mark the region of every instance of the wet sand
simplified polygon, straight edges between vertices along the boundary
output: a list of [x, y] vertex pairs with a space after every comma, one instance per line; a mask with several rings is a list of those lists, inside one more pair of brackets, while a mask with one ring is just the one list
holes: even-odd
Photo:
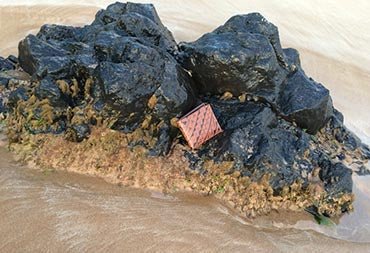
[[[305, 214], [277, 214], [252, 221], [240, 218], [214, 199], [190, 195], [166, 196], [160, 194], [109, 185], [98, 179], [59, 172], [43, 171], [33, 171], [16, 164], [4, 148], [0, 149], [0, 252], [50, 251], [54, 252], [109, 251], [128, 252], [137, 251], [160, 252], [212, 252], [216, 251], [229, 252], [370, 252], [370, 205], [369, 178], [354, 178], [356, 195], [355, 212], [342, 218], [340, 225], [334, 228], [327, 228], [317, 225]], [[307, 73], [330, 88], [336, 106], [345, 114], [346, 124], [370, 144], [370, 119], [368, 111], [370, 100], [370, 49], [367, 45], [370, 26], [364, 12], [369, 4], [363, 0], [355, 4], [343, 1], [327, 1], [323, 7], [319, 1], [298, 2], [262, 1], [158, 1], [154, 1], [164, 22], [174, 33], [177, 40], [193, 40], [222, 23], [233, 14], [260, 11], [280, 28], [282, 45], [296, 47], [301, 53], [302, 64]], [[43, 23], [82, 25], [92, 21], [97, 8], [86, 4], [102, 7], [107, 6], [105, 1], [79, 1], [79, 6], [69, 5], [77, 1], [62, 1], [66, 6], [0, 6], [0, 55], [16, 54], [17, 42], [28, 33], [36, 33]], [[54, 1], [36, 1], [40, 3], [49, 3]], [[22, 3], [16, 1], [11, 4]]]

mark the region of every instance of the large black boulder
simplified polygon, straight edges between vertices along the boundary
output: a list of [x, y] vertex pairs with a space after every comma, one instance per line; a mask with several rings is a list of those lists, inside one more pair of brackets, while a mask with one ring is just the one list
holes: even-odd
[[102, 92], [102, 98], [105, 104], [107, 104], [114, 110], [120, 113], [117, 123], [116, 123], [115, 128], [127, 129], [134, 130], [142, 121], [145, 116], [143, 113], [147, 105], [149, 99], [159, 85], [156, 74], [153, 70], [142, 64], [129, 64], [106, 62], [102, 62], [96, 70], [95, 75], [97, 82]]
[[184, 67], [190, 71], [201, 94], [216, 95], [229, 91], [235, 96], [247, 93], [259, 97], [261, 101], [266, 102], [272, 106], [277, 114], [282, 116], [287, 120], [296, 122], [302, 129], [307, 129], [308, 133], [315, 134], [328, 120], [332, 115], [332, 102], [328, 90], [305, 75], [300, 65], [299, 54], [295, 49], [282, 49], [277, 28], [258, 13], [247, 14], [232, 17], [223, 25], [194, 42], [181, 44], [181, 53], [178, 57]]
[[270, 100], [274, 100], [278, 91], [278, 86], [282, 82], [281, 77], [285, 77], [284, 72], [279, 64], [273, 48], [268, 39], [260, 34], [242, 33], [210, 33], [203, 36], [194, 43], [182, 44], [181, 48], [183, 51], [183, 66], [192, 72], [192, 75], [201, 93], [217, 94], [221, 94], [228, 91], [238, 96], [244, 93], [252, 93], [266, 98]]
[[[179, 116], [191, 108], [195, 103], [195, 97], [192, 89], [190, 76], [185, 72], [171, 56], [139, 43], [133, 39], [120, 39], [113, 51], [111, 57], [119, 63], [109, 61], [101, 62], [94, 73], [95, 79], [99, 89], [101, 90], [101, 96], [105, 104], [114, 110], [120, 112], [118, 120], [114, 127], [126, 131], [131, 131], [137, 127], [143, 120], [146, 114], [152, 115], [158, 120], [164, 120], [168, 122], [174, 117]], [[156, 102], [151, 105], [147, 105], [151, 98]]]
[[243, 93], [251, 93], [263, 97], [272, 103], [276, 98], [279, 90], [279, 86], [283, 81], [288, 73], [288, 70], [283, 51], [281, 47], [277, 28], [258, 13], [243, 15], [238, 15], [231, 18], [223, 25], [212, 32], [203, 36], [193, 43], [181, 43], [181, 50], [182, 52], [179, 58], [183, 65], [192, 72], [194, 78], [202, 93], [218, 94], [228, 91], [237, 96]]
[[18, 47], [19, 53], [19, 61], [21, 68], [31, 75], [35, 75], [41, 78], [45, 77], [47, 75], [55, 76], [57, 78], [67, 77], [69, 71], [68, 67], [70, 63], [70, 57], [68, 56], [68, 52], [60, 48], [50, 44], [40, 39], [33, 35], [28, 35], [25, 39], [20, 42]]
[[177, 50], [177, 45], [171, 33], [162, 23], [153, 5], [151, 4], [121, 3], [117, 2], [108, 6], [106, 10], [102, 10], [97, 13], [94, 21], [92, 24], [93, 27], [106, 26], [105, 30], [115, 30], [123, 36], [128, 36], [141, 38], [174, 54]]
[[282, 86], [281, 93], [278, 102], [278, 108], [281, 114], [285, 116], [288, 119], [297, 123], [301, 128], [306, 129], [308, 133], [314, 134], [325, 125], [333, 114], [333, 110], [332, 101], [328, 90], [322, 85], [307, 77], [303, 71], [300, 69], [288, 77]]

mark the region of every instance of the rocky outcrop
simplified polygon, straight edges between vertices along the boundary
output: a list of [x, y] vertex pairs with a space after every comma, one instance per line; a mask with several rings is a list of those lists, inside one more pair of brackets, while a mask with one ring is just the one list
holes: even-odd
[[109, 52], [103, 57], [106, 61], [102, 62], [96, 69], [93, 75], [100, 91], [95, 93], [95, 96], [102, 99], [104, 103], [120, 113], [117, 123], [113, 128], [129, 131], [135, 129], [144, 119], [146, 115], [151, 115], [154, 120], [163, 120], [168, 123], [170, 119], [180, 115], [190, 109], [195, 103], [195, 95], [192, 86], [192, 81], [189, 75], [180, 66], [172, 56], [165, 52], [135, 38], [121, 38], [106, 42], [103, 47], [101, 42], [99, 50]]
[[[45, 153], [52, 134], [64, 139], [63, 143], [75, 142], [72, 146], [80, 152], [95, 148], [107, 152], [104, 167], [109, 172], [114, 164], [117, 149], [124, 149], [123, 154], [150, 164], [151, 159], [177, 161], [177, 170], [192, 171], [198, 176], [185, 179], [192, 180], [192, 188], [209, 194], [218, 193], [246, 213], [263, 213], [269, 211], [275, 203], [295, 203], [300, 209], [312, 205], [321, 213], [334, 216], [351, 209], [352, 173], [367, 174], [366, 161], [369, 157], [369, 149], [355, 136], [343, 126], [343, 116], [333, 108], [329, 92], [325, 87], [306, 76], [301, 66], [298, 52], [294, 49], [282, 49], [277, 28], [258, 13], [234, 16], [223, 25], [194, 42], [177, 45], [172, 35], [160, 20], [153, 6], [148, 4], [116, 3], [98, 12], [92, 24], [82, 27], [44, 25], [36, 36], [29, 35], [19, 43], [19, 57], [0, 58], [0, 110], [8, 113], [8, 130], [11, 143], [23, 143], [37, 139], [35, 149], [43, 140], [41, 153]], [[176, 127], [177, 119], [202, 102], [210, 103], [224, 131], [197, 150], [190, 150]], [[55, 141], [55, 147], [74, 156], [73, 151], [58, 147], [60, 141]], [[102, 140], [108, 130], [109, 139]], [[350, 160], [358, 164], [355, 169]], [[176, 149], [176, 160], [172, 155]]]
[[[213, 107], [224, 131], [223, 133], [207, 143], [203, 148], [196, 153], [191, 153], [193, 169], [202, 171], [204, 161], [211, 159], [221, 162], [234, 161], [233, 170], [237, 170], [243, 175], [258, 181], [267, 173], [270, 177], [270, 182], [274, 190], [274, 194], [279, 195], [283, 189], [298, 181], [307, 187], [319, 167], [321, 180], [325, 183], [326, 189], [330, 192], [350, 193], [352, 188], [351, 170], [341, 163], [335, 163], [326, 155], [327, 151], [318, 146], [319, 141], [303, 130], [297, 127], [275, 114], [272, 109], [256, 102], [250, 102], [240, 103], [237, 99], [226, 101], [211, 99], [209, 101]], [[335, 177], [336, 183], [332, 181]]]
[[292, 49], [283, 50], [280, 43], [277, 27], [270, 23], [258, 13], [247, 14], [232, 17], [222, 26], [191, 43], [185, 43], [181, 44], [182, 53], [180, 60], [185, 68], [191, 71], [195, 82], [201, 93], [215, 95], [230, 91], [234, 96], [239, 96], [245, 93], [260, 97], [272, 105], [277, 113], [286, 116], [287, 120], [294, 122], [299, 126], [314, 134], [323, 127], [332, 115], [332, 103], [327, 89], [306, 76], [300, 67], [299, 53]]
[[[37, 80], [33, 93], [39, 101], [47, 100], [51, 106], [60, 108], [61, 114], [57, 118], [65, 121], [69, 133], [74, 132], [84, 136], [69, 139], [74, 140], [83, 140], [90, 131], [78, 131], [86, 128], [86, 124], [97, 123], [97, 119], [80, 119], [77, 125], [65, 119], [71, 119], [75, 116], [81, 118], [85, 117], [84, 113], [76, 116], [75, 111], [85, 111], [89, 107], [99, 108], [98, 112], [113, 119], [110, 128], [126, 132], [132, 132], [143, 124], [160, 125], [152, 134], [159, 142], [162, 150], [153, 153], [161, 153], [168, 152], [173, 136], [170, 136], [173, 129], [170, 124], [171, 119], [180, 116], [195, 105], [196, 98], [191, 77], [174, 58], [178, 47], [171, 34], [162, 24], [153, 6], [129, 3], [125, 4], [117, 3], [99, 12], [91, 25], [79, 28], [55, 25], [44, 25], [36, 36], [30, 35], [19, 43], [19, 61], [20, 67]], [[52, 118], [52, 123], [58, 123]]]

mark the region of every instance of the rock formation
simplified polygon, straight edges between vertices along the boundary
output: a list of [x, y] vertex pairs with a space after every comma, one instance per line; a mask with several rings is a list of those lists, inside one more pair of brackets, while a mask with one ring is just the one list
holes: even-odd
[[[153, 6], [149, 4], [115, 3], [98, 12], [92, 24], [81, 27], [54, 25], [43, 25], [37, 35], [29, 35], [19, 43], [19, 57], [0, 58], [0, 112], [8, 114], [8, 134], [11, 142], [26, 144], [28, 135], [54, 134], [73, 142], [86, 142], [94, 127], [109, 128], [131, 136], [126, 147], [144, 147], [149, 157], [162, 157], [169, 154], [175, 146], [183, 146], [183, 156], [190, 168], [204, 178], [216, 176], [210, 163], [215, 167], [228, 163], [228, 170], [222, 172], [224, 176], [238, 174], [238, 185], [233, 185], [233, 189], [247, 189], [239, 179], [246, 179], [257, 184], [267, 179], [271, 196], [281, 196], [281, 202], [289, 192], [293, 194], [293, 185], [299, 185], [297, 194], [311, 194], [300, 207], [314, 205], [325, 215], [334, 215], [351, 210], [352, 172], [367, 173], [365, 165], [370, 153], [368, 148], [343, 126], [343, 116], [333, 108], [331, 97], [327, 89], [307, 76], [301, 66], [298, 52], [293, 49], [282, 49], [277, 28], [258, 13], [234, 16], [223, 25], [194, 42], [177, 45], [171, 33], [161, 22]], [[176, 127], [176, 120], [201, 102], [210, 103], [224, 131], [197, 150], [190, 150]], [[355, 169], [348, 167], [347, 156], [358, 161]], [[317, 191], [320, 197], [314, 198]]]

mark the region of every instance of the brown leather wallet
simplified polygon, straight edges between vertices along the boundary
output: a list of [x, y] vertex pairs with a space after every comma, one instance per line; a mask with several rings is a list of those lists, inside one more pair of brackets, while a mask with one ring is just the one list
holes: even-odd
[[182, 133], [189, 145], [192, 149], [196, 149], [200, 147], [204, 143], [216, 135], [223, 131], [218, 122], [210, 105], [203, 103], [179, 119], [178, 125]]

